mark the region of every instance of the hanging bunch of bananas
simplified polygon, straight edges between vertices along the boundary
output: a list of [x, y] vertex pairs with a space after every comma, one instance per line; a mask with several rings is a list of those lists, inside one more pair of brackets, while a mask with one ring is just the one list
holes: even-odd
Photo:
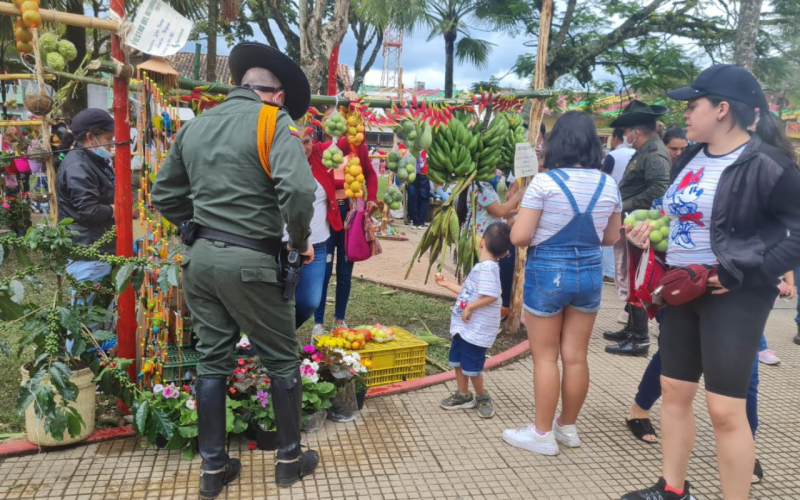
[[[477, 233], [477, 223], [476, 219], [477, 211], [473, 210], [471, 218], [467, 220], [462, 228], [457, 248], [456, 261], [456, 267], [457, 277], [460, 282], [469, 274], [478, 259], [480, 251], [480, 238]], [[473, 190], [470, 195], [470, 203], [475, 207], [475, 191]]]
[[477, 164], [477, 170], [476, 181], [490, 181], [495, 177], [497, 168], [503, 156], [503, 146], [509, 131], [509, 125], [507, 120], [498, 116], [490, 124], [486, 131], [481, 135], [475, 157]]
[[506, 175], [513, 169], [517, 143], [526, 142], [526, 133], [522, 116], [517, 113], [501, 113], [496, 116], [495, 120], [505, 120], [508, 126], [509, 132], [505, 134], [503, 142], [501, 146], [501, 157], [497, 167]]
[[428, 121], [407, 117], [398, 120], [395, 132], [398, 137], [407, 147], [409, 151], [414, 158], [419, 158], [421, 151], [427, 149], [431, 146], [433, 138], [433, 131]]
[[[461, 243], [461, 232], [455, 205], [458, 195], [473, 182], [474, 174], [465, 179], [461, 179], [453, 190], [450, 198], [438, 209], [429, 226], [424, 233], [411, 261], [406, 276], [407, 280], [414, 265], [424, 254], [429, 253], [429, 262], [425, 282], [429, 280], [431, 269], [441, 256], [446, 255], [450, 248], [460, 248]], [[440, 273], [444, 265], [444, 257], [438, 264], [438, 270]]]
[[456, 180], [461, 180], [472, 175], [476, 170], [476, 164], [474, 158], [479, 146], [480, 134], [476, 129], [477, 125], [472, 129], [468, 128], [472, 115], [464, 113], [457, 113], [449, 123], [438, 127], [433, 137], [433, 141], [427, 151], [428, 177], [436, 184], [444, 184]]

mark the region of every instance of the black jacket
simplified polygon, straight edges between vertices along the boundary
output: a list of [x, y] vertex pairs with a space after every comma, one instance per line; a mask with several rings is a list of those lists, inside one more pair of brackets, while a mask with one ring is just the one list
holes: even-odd
[[[115, 194], [115, 180], [111, 169], [106, 161], [88, 150], [72, 150], [66, 156], [57, 172], [56, 189], [58, 204], [58, 221], [69, 218], [75, 221], [68, 228], [79, 233], [71, 239], [77, 243], [90, 245], [95, 242], [114, 226], [113, 206]], [[116, 247], [115, 240], [100, 249], [105, 253], [115, 254]]]
[[[758, 136], [753, 136], [737, 160], [722, 172], [713, 203], [711, 226], [711, 247], [720, 263], [719, 280], [725, 288], [733, 290], [742, 286], [753, 287], [777, 284], [779, 276], [800, 266], [800, 168], [779, 149], [762, 142]], [[688, 148], [675, 162], [671, 170], [670, 180], [674, 182], [688, 163], [706, 145], [700, 144]]]

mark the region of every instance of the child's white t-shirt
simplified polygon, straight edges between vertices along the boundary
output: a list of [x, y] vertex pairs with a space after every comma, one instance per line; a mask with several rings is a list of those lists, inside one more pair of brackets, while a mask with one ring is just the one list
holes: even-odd
[[[487, 348], [491, 347], [497, 335], [501, 320], [501, 290], [499, 268], [498, 262], [492, 260], [488, 260], [479, 263], [473, 268], [464, 282], [451, 316], [451, 324], [450, 331], [451, 335], [459, 334], [468, 343], [481, 347]], [[470, 320], [465, 323], [462, 319], [462, 314], [465, 307], [482, 296], [496, 297], [495, 301], [484, 307], [473, 310]]]

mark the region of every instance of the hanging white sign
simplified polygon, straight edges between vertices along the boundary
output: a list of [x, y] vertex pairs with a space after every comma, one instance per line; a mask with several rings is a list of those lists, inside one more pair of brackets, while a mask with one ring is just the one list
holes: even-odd
[[144, 0], [140, 6], [133, 23], [133, 27], [126, 38], [126, 44], [130, 47], [150, 55], [165, 57], [175, 54], [187, 43], [194, 23], [186, 18], [160, 0]]
[[514, 163], [514, 176], [517, 178], [523, 178], [532, 176], [538, 173], [538, 158], [536, 154], [534, 145], [526, 142], [522, 143], [517, 143], [516, 147]]

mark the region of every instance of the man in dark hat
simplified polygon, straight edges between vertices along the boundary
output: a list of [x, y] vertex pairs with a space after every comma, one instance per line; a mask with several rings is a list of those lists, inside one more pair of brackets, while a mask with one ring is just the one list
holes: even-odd
[[299, 66], [282, 53], [264, 44], [245, 42], [232, 49], [229, 62], [235, 87], [222, 104], [201, 114], [181, 128], [151, 191], [153, 204], [169, 222], [182, 225], [182, 238], [190, 246], [183, 260], [183, 285], [201, 355], [196, 386], [199, 450], [203, 460], [200, 478], [200, 499], [214, 499], [240, 472], [240, 461], [226, 454], [226, 386], [235, 366], [235, 345], [244, 331], [257, 349], [271, 379], [270, 396], [273, 402], [279, 441], [275, 473], [277, 486], [288, 487], [314, 471], [320, 459], [316, 451], [301, 451], [302, 390], [293, 300], [285, 300], [281, 278], [280, 257], [287, 247], [281, 242], [285, 225], [291, 248], [297, 249], [307, 262], [313, 260], [313, 247], [308, 244], [316, 184], [308, 165], [294, 120], [306, 114], [310, 101], [310, 86]]
[[[623, 211], [627, 213], [641, 209], [650, 210], [655, 200], [662, 198], [669, 186], [669, 172], [671, 165], [671, 158], [669, 152], [657, 133], [657, 118], [668, 113], [668, 108], [656, 105], [649, 105], [634, 99], [609, 126], [623, 129], [623, 144], [636, 150], [623, 174], [619, 187], [623, 203]], [[645, 309], [630, 304], [627, 308], [628, 312], [627, 324], [621, 331], [604, 333], [604, 338], [620, 343], [606, 346], [606, 352], [619, 355], [647, 356], [650, 347], [648, 318]]]

